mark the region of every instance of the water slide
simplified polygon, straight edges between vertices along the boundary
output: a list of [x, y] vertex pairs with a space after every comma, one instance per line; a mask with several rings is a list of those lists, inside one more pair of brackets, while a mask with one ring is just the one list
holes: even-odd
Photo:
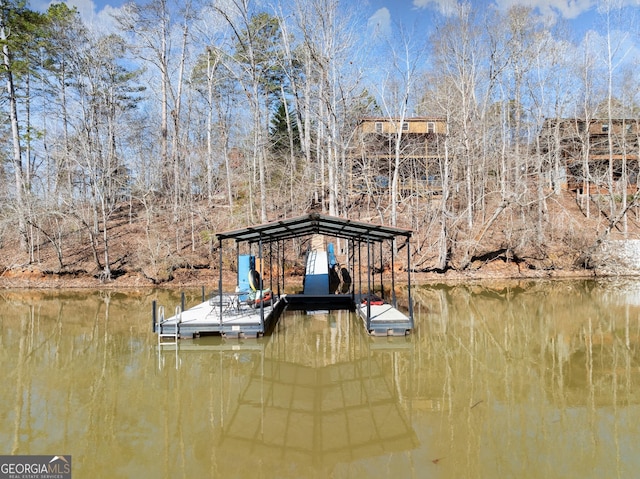
[[309, 251], [307, 257], [304, 284], [304, 295], [325, 295], [329, 294], [329, 268], [328, 255], [326, 251], [314, 249]]

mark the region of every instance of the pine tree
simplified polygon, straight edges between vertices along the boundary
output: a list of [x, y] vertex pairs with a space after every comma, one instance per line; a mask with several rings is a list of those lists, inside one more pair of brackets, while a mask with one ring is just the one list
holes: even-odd
[[[271, 152], [281, 154], [291, 151], [290, 150], [293, 145], [294, 153], [301, 152], [301, 145], [299, 131], [295, 116], [290, 111], [287, 115], [286, 107], [284, 102], [280, 102], [278, 107], [271, 121], [270, 136]], [[289, 133], [289, 122], [290, 128], [291, 133]]]

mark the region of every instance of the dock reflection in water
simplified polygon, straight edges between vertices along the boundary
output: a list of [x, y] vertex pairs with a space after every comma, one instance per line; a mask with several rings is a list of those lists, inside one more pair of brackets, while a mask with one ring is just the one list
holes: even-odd
[[298, 311], [286, 314], [276, 334], [260, 341], [224, 341], [214, 338], [180, 342], [178, 346], [162, 346], [159, 350], [159, 365], [163, 368], [176, 366], [179, 371], [189, 366], [190, 354], [208, 351], [218, 356], [219, 369], [226, 378], [229, 391], [220, 390], [219, 426], [211, 440], [199, 447], [201, 455], [214, 455], [218, 473], [223, 477], [252, 477], [258, 470], [266, 477], [328, 477], [338, 464], [356, 463], [415, 449], [418, 443], [397, 384], [397, 362], [399, 353], [410, 359], [412, 345], [409, 338], [388, 338], [376, 344], [364, 333], [358, 321], [342, 311], [308, 315]]
[[[159, 298], [168, 304], [180, 301], [177, 293], [4, 292], [0, 296], [0, 359], [4, 387], [0, 389], [0, 442], [3, 454], [71, 454], [76, 477], [221, 477], [321, 477], [350, 478], [422, 477], [633, 478], [640, 469], [640, 436], [640, 281], [532, 281], [482, 284], [418, 286], [414, 289], [416, 329], [409, 338], [368, 338], [358, 319], [345, 312], [319, 315], [285, 314], [272, 335], [258, 340], [226, 341], [216, 337], [179, 341], [179, 345], [159, 348], [150, 323], [151, 300]], [[186, 300], [199, 301], [199, 292]]]

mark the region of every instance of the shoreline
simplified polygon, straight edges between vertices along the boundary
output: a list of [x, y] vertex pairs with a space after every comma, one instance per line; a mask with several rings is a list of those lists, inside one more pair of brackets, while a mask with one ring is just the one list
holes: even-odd
[[[165, 289], [195, 288], [209, 285], [212, 289], [216, 289], [220, 278], [214, 270], [177, 270], [171, 280], [156, 283], [139, 273], [127, 273], [110, 281], [103, 281], [89, 274], [64, 274], [48, 273], [34, 269], [19, 271], [5, 271], [0, 277], [0, 290], [22, 289], [59, 290], [65, 289], [106, 290]], [[459, 271], [451, 270], [444, 273], [428, 272], [415, 272], [411, 274], [411, 285], [424, 284], [456, 284], [468, 282], [477, 282], [533, 280], [562, 280], [571, 279], [580, 280], [616, 278], [631, 278], [640, 277], [640, 272], [610, 273], [592, 270], [519, 270], [516, 265], [504, 265], [498, 268], [480, 268], [476, 270]], [[228, 287], [236, 283], [235, 272], [226, 272], [223, 276], [223, 286]], [[395, 283], [402, 286], [407, 284], [406, 271], [398, 271], [395, 275]], [[290, 284], [296, 285], [302, 283], [302, 276], [292, 276]], [[392, 274], [384, 272], [383, 279], [385, 286], [389, 286]], [[381, 276], [375, 275], [376, 281]]]

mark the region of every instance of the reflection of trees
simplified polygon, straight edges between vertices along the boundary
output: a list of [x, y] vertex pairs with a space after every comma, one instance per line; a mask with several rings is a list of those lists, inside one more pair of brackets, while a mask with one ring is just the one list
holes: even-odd
[[[619, 285], [589, 281], [523, 282], [514, 281], [493, 284], [437, 285], [416, 288], [413, 297], [422, 304], [422, 313], [418, 316], [414, 339], [417, 343], [413, 369], [414, 412], [426, 417], [439, 411], [448, 418], [448, 443], [441, 448], [449, 455], [456, 455], [461, 466], [457, 473], [485, 468], [478, 453], [487, 447], [497, 455], [497, 468], [505, 477], [513, 473], [513, 465], [526, 463], [543, 453], [568, 465], [576, 478], [583, 470], [588, 477], [594, 477], [591, 467], [612, 461], [624, 461], [625, 457], [595, 458], [603, 428], [618, 441], [626, 432], [621, 414], [609, 419], [607, 411], [640, 405], [639, 374], [640, 321], [638, 306], [632, 306]], [[498, 453], [502, 449], [510, 450], [510, 458]], [[576, 443], [583, 444], [584, 450], [575, 450]], [[615, 424], [615, 432], [611, 431], [609, 421]], [[624, 414], [633, 414], [630, 408]]]
[[[591, 281], [523, 282], [514, 281], [488, 287], [480, 284], [416, 288], [414, 299], [424, 306], [416, 332], [416, 340], [423, 344], [418, 350], [437, 350], [443, 354], [429, 354], [428, 358], [416, 360], [416, 372], [418, 379], [432, 369], [425, 361], [440, 361], [442, 357], [461, 354], [470, 360], [463, 377], [473, 378], [479, 368], [513, 375], [511, 383], [518, 382], [519, 375], [549, 377], [553, 385], [565, 387], [574, 385], [579, 392], [584, 387], [592, 367], [600, 368], [605, 379], [607, 370], [628, 373], [619, 369], [619, 365], [627, 363], [636, 368], [640, 324], [632, 319], [639, 308], [630, 306], [622, 297], [616, 298], [609, 295], [605, 286]], [[611, 402], [611, 388], [602, 388], [603, 402]], [[503, 393], [508, 397], [510, 389], [505, 385]], [[510, 372], [516, 365], [522, 368]], [[417, 379], [423, 384], [431, 381]]]
[[619, 397], [630, 403], [640, 404], [640, 392], [632, 387], [640, 382], [640, 358], [638, 354], [638, 348], [640, 344], [640, 324], [635, 313], [632, 320], [628, 306], [627, 311], [613, 324], [589, 318], [581, 333], [582, 345], [567, 352], [563, 349], [562, 354], [566, 356], [564, 361], [558, 365], [558, 371], [548, 379], [550, 390], [560, 389], [567, 403], [572, 404], [609, 405], [616, 402]]
[[27, 359], [30, 355], [27, 349], [27, 345], [29, 337], [30, 323], [26, 318], [23, 318], [18, 349], [18, 367], [14, 370], [16, 373], [16, 385], [14, 401], [14, 422], [11, 454], [17, 454], [19, 449], [20, 439], [20, 428], [22, 421], [22, 413], [24, 408], [23, 391], [29, 388], [25, 388], [25, 372]]
[[[121, 439], [146, 429], [139, 413], [147, 395], [144, 379], [132, 380], [132, 370], [137, 374], [155, 369], [155, 357], [151, 352], [140, 354], [141, 346], [146, 343], [145, 332], [151, 336], [149, 316], [150, 306], [149, 293], [143, 295], [110, 293], [55, 291], [27, 291], [23, 292], [3, 292], [1, 299], [4, 307], [0, 309], [0, 338], [3, 344], [0, 363], [13, 387], [0, 392], [0, 404], [11, 406], [14, 428], [0, 433], [0, 442], [12, 446], [13, 454], [39, 454], [53, 450], [64, 451], [84, 460], [74, 462], [74, 472], [96, 476], [95, 472], [111, 466], [116, 455], [121, 462], [133, 461], [139, 452]], [[7, 413], [0, 407], [0, 418], [5, 418]], [[113, 445], [115, 452], [106, 453]]]
[[[9, 426], [0, 431], [0, 441], [18, 455], [60, 449], [74, 455], [74, 472], [84, 477], [96, 477], [109, 466], [115, 475], [149, 477], [228, 477], [260, 470], [265, 476], [302, 477], [310, 465], [316, 476], [364, 475], [385, 463], [396, 478], [434, 474], [443, 477], [524, 477], [522, 464], [532, 464], [551, 478], [568, 469], [577, 477], [606, 477], [605, 469], [628, 468], [632, 461], [624, 446], [637, 440], [640, 319], [633, 284], [567, 280], [563, 282], [505, 282], [498, 284], [415, 287], [416, 328], [409, 338], [368, 338], [359, 320], [346, 313], [283, 316], [272, 336], [257, 340], [229, 341], [213, 338], [180, 342], [178, 351], [167, 349], [158, 356], [150, 326], [151, 294], [125, 296], [114, 293], [2, 293], [6, 308], [0, 308], [0, 362], [12, 387], [0, 389], [0, 420]], [[335, 445], [325, 439], [335, 435]]]

